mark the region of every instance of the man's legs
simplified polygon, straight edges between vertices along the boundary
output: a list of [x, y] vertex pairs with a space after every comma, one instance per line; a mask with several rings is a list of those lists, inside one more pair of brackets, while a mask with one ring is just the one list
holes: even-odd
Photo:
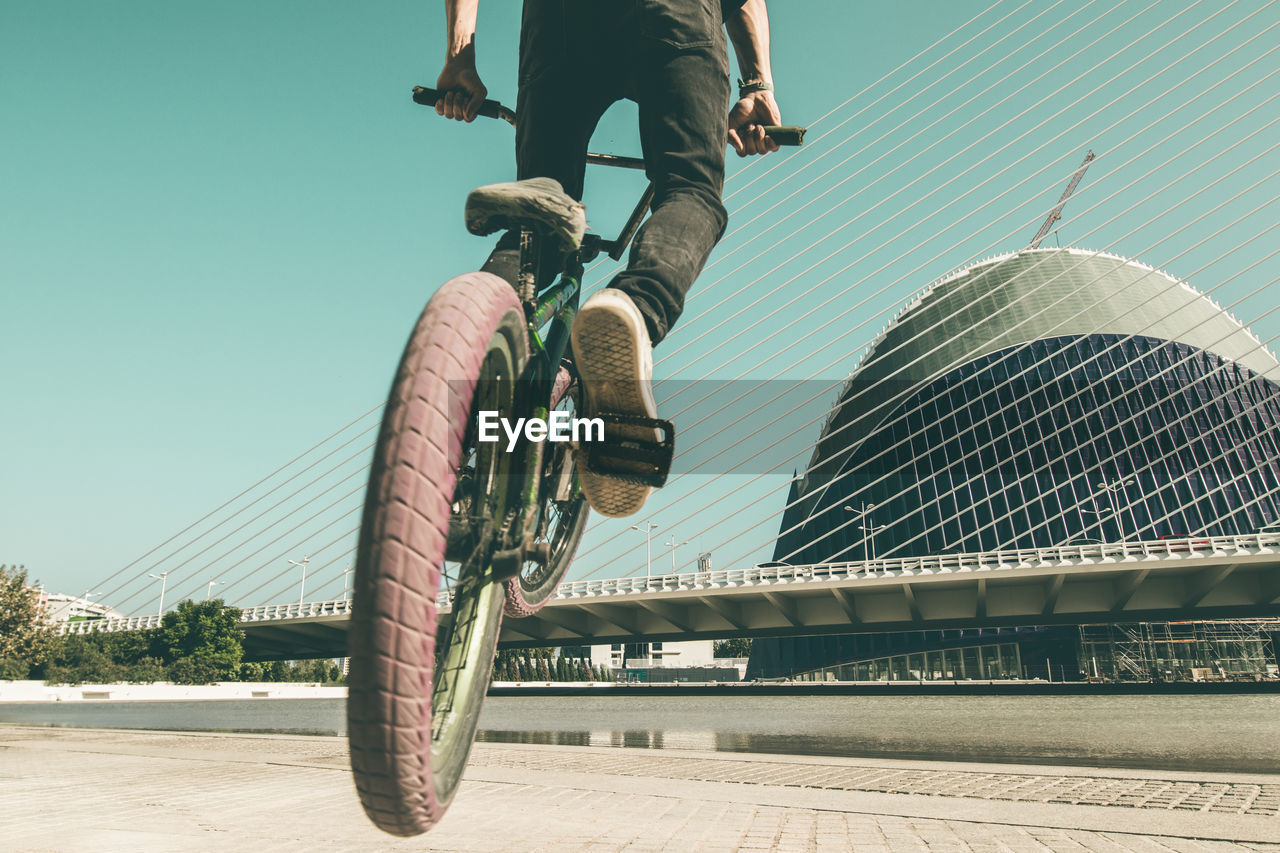
[[[611, 83], [615, 76], [606, 72], [593, 58], [591, 7], [578, 0], [526, 0], [521, 31], [516, 137], [517, 180], [543, 176], [557, 180], [571, 198], [582, 200], [588, 141], [605, 110], [621, 96], [620, 83]], [[515, 283], [519, 266], [518, 235], [510, 232], [504, 235], [482, 269]], [[545, 286], [560, 269], [562, 259], [549, 252], [543, 256], [538, 280]]]
[[[637, 235], [626, 269], [609, 285], [628, 294], [643, 314], [654, 345], [668, 333], [683, 310], [684, 298], [726, 228], [727, 215], [721, 201], [730, 91], [727, 46], [716, 3], [711, 3], [695, 18], [678, 21], [682, 31], [671, 35], [686, 39], [703, 35], [693, 47], [677, 48], [651, 37], [640, 40], [627, 81], [627, 94], [638, 102], [642, 147], [655, 194], [651, 215]], [[641, 22], [642, 30], [661, 36], [662, 16], [657, 21]]]
[[[651, 388], [652, 346], [667, 334], [683, 310], [684, 298], [726, 226], [727, 216], [721, 202], [729, 98], [727, 47], [716, 0], [652, 0], [634, 8], [635, 18], [620, 58], [626, 70], [626, 94], [639, 105], [641, 141], [648, 175], [656, 191], [649, 218], [637, 234], [626, 270], [584, 304], [573, 326], [573, 348], [588, 400], [588, 412], [606, 412], [653, 419], [658, 415]], [[581, 486], [593, 509], [605, 515], [627, 516], [641, 509], [655, 480], [636, 476], [646, 465], [641, 459], [619, 459], [608, 472], [580, 471]], [[649, 426], [617, 425], [617, 438], [657, 446], [659, 434]]]

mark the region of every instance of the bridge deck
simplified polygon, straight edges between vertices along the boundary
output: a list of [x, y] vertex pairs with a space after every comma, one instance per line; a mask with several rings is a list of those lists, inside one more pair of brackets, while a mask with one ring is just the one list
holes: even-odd
[[[500, 640], [504, 646], [567, 645], [710, 638], [873, 632], [946, 628], [1280, 616], [1280, 532], [1245, 536], [1192, 538], [811, 565], [768, 564], [739, 570], [565, 582], [538, 615], [505, 621]], [[351, 602], [342, 600], [247, 608], [242, 614], [247, 658], [261, 660], [343, 655]], [[64, 630], [77, 633], [154, 627], [160, 620], [154, 616], [67, 624]]]

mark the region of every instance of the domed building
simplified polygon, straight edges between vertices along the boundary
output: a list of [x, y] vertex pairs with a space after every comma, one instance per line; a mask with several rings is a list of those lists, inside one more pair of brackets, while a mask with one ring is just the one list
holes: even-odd
[[[1249, 534], [1280, 519], [1280, 363], [1253, 334], [1192, 286], [1143, 264], [1112, 255], [1075, 249], [1028, 249], [980, 262], [941, 279], [912, 301], [874, 342], [828, 418], [806, 471], [792, 486], [774, 560], [803, 564], [1184, 536]], [[893, 646], [892, 638], [824, 638], [759, 640], [748, 675], [784, 675], [868, 653], [866, 643]], [[914, 636], [910, 643], [946, 643]]]

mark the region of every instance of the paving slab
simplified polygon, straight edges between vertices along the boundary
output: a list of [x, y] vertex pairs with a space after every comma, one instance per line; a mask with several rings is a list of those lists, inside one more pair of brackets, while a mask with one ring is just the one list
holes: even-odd
[[478, 744], [455, 802], [444, 820], [428, 834], [408, 840], [384, 835], [366, 821], [357, 802], [342, 738], [131, 731], [0, 726], [0, 851], [404, 850], [431, 851], [775, 851], [1266, 851], [1280, 853], [1280, 819], [1273, 805], [1280, 775], [1206, 774], [711, 753], [595, 747]]

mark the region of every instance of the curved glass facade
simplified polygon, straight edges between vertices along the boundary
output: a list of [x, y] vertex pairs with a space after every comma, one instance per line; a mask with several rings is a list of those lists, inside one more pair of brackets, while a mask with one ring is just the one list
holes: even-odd
[[[804, 519], [785, 521], [776, 559], [805, 563], [1058, 545], [1076, 541], [1116, 541], [1178, 535], [1225, 535], [1250, 532], [1280, 517], [1280, 386], [1233, 362], [1180, 343], [1139, 336], [1098, 334], [1041, 339], [982, 356], [932, 381], [904, 401], [867, 436], [821, 488]], [[856, 509], [869, 504], [867, 531]]]
[[[824, 425], [806, 472], [792, 484], [773, 559], [800, 564], [1183, 536], [1245, 534], [1280, 519], [1280, 364], [1257, 338], [1203, 293], [1162, 271], [1115, 255], [1078, 249], [1034, 249], [994, 257], [947, 275], [915, 298], [875, 340]], [[753, 646], [747, 677], [783, 675], [846, 662], [990, 644], [992, 628], [958, 631], [758, 639]], [[1065, 628], [1028, 628], [1013, 635], [1025, 659], [1073, 670], [1080, 642]]]

